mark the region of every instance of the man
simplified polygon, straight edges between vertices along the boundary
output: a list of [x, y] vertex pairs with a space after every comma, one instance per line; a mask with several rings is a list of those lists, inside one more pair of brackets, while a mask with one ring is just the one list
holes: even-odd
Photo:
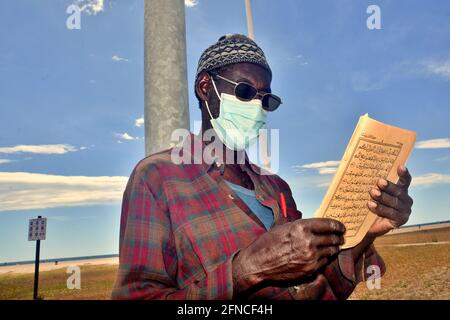
[[[114, 299], [225, 299], [248, 298], [283, 299], [347, 299], [358, 282], [365, 280], [367, 267], [371, 265], [378, 266], [381, 274], [385, 269], [383, 262], [372, 244], [375, 238], [405, 223], [411, 212], [412, 200], [407, 193], [411, 178], [406, 168], [397, 168], [400, 178], [398, 185], [381, 179], [377, 187], [370, 191], [373, 200], [367, 206], [379, 216], [362, 242], [352, 249], [340, 250], [346, 228], [337, 221], [329, 219], [301, 219], [288, 184], [276, 175], [268, 174], [249, 162], [244, 149], [257, 138], [259, 129], [264, 127], [266, 116], [279, 107], [281, 99], [271, 93], [270, 85], [272, 74], [263, 52], [253, 41], [242, 35], [226, 35], [206, 50], [200, 58], [194, 89], [202, 111], [202, 131], [199, 136], [189, 135], [182, 145], [147, 157], [136, 166], [130, 178], [124, 194], [120, 236], [120, 265], [113, 293]], [[216, 137], [209, 143], [200, 137], [211, 130]], [[204, 152], [213, 141], [221, 146], [213, 152]], [[181, 154], [184, 161], [174, 161], [174, 154]]]

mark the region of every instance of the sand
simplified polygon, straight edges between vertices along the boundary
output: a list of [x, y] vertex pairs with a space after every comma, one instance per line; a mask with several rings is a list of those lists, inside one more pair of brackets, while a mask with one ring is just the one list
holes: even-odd
[[[40, 263], [39, 272], [54, 270], [63, 268], [67, 268], [69, 266], [74, 266], [97, 265], [115, 265], [119, 263], [119, 257], [113, 257], [111, 258], [107, 258], [89, 259], [83, 260], [63, 261], [59, 262], [56, 266], [54, 262]], [[19, 274], [34, 273], [34, 263], [30, 264], [26, 264], [6, 266], [0, 266], [0, 274]]]

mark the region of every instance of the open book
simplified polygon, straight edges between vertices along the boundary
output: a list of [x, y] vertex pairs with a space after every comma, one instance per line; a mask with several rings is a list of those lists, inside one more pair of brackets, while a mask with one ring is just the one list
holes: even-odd
[[412, 150], [416, 139], [415, 132], [384, 124], [372, 119], [366, 114], [360, 118], [335, 175], [321, 205], [315, 214], [315, 218], [330, 218], [338, 220], [346, 226], [345, 243], [342, 248], [350, 248], [355, 246], [363, 239], [375, 220], [377, 216], [368, 209], [367, 202], [371, 200], [369, 191], [375, 187], [379, 178], [383, 178], [395, 183], [398, 181], [397, 169], [399, 165], [404, 165]]

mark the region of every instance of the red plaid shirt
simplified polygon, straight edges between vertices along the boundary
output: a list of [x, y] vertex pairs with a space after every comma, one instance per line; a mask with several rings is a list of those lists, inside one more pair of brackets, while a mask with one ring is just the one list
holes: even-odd
[[[120, 264], [112, 296], [115, 299], [233, 299], [232, 260], [235, 254], [267, 231], [262, 223], [224, 181], [220, 168], [214, 164], [209, 165], [194, 154], [192, 141], [199, 141], [197, 136], [189, 135], [179, 153], [199, 164], [175, 164], [171, 159], [171, 149], [149, 156], [138, 163], [129, 179], [123, 198], [120, 234]], [[313, 290], [304, 283], [291, 287], [264, 287], [251, 294], [248, 298], [283, 299], [344, 299], [349, 296], [358, 282], [365, 279], [365, 270], [368, 265], [379, 265], [383, 274], [385, 269], [381, 258], [371, 246], [359, 261], [353, 261], [350, 250], [344, 250], [322, 270], [319, 282], [320, 290]], [[272, 209], [274, 216], [274, 226], [301, 218], [288, 184], [277, 175], [263, 175], [257, 166], [248, 163], [241, 166], [253, 181], [257, 198], [262, 204]], [[286, 219], [280, 212], [280, 193], [284, 194], [287, 210]], [[185, 154], [188, 145], [191, 154]]]

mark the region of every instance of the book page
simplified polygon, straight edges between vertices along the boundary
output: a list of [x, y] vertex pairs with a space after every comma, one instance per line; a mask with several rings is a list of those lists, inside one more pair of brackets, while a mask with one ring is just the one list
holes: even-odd
[[416, 139], [415, 132], [384, 124], [372, 119], [366, 114], [360, 118], [335, 175], [319, 209], [315, 212], [315, 217], [331, 218], [340, 221], [346, 226], [345, 243], [342, 248], [350, 248], [356, 246], [364, 237], [377, 216], [368, 209], [367, 202], [371, 200], [369, 191], [376, 186], [380, 177], [395, 183], [398, 181], [397, 169], [399, 165], [404, 165], [412, 150]]

